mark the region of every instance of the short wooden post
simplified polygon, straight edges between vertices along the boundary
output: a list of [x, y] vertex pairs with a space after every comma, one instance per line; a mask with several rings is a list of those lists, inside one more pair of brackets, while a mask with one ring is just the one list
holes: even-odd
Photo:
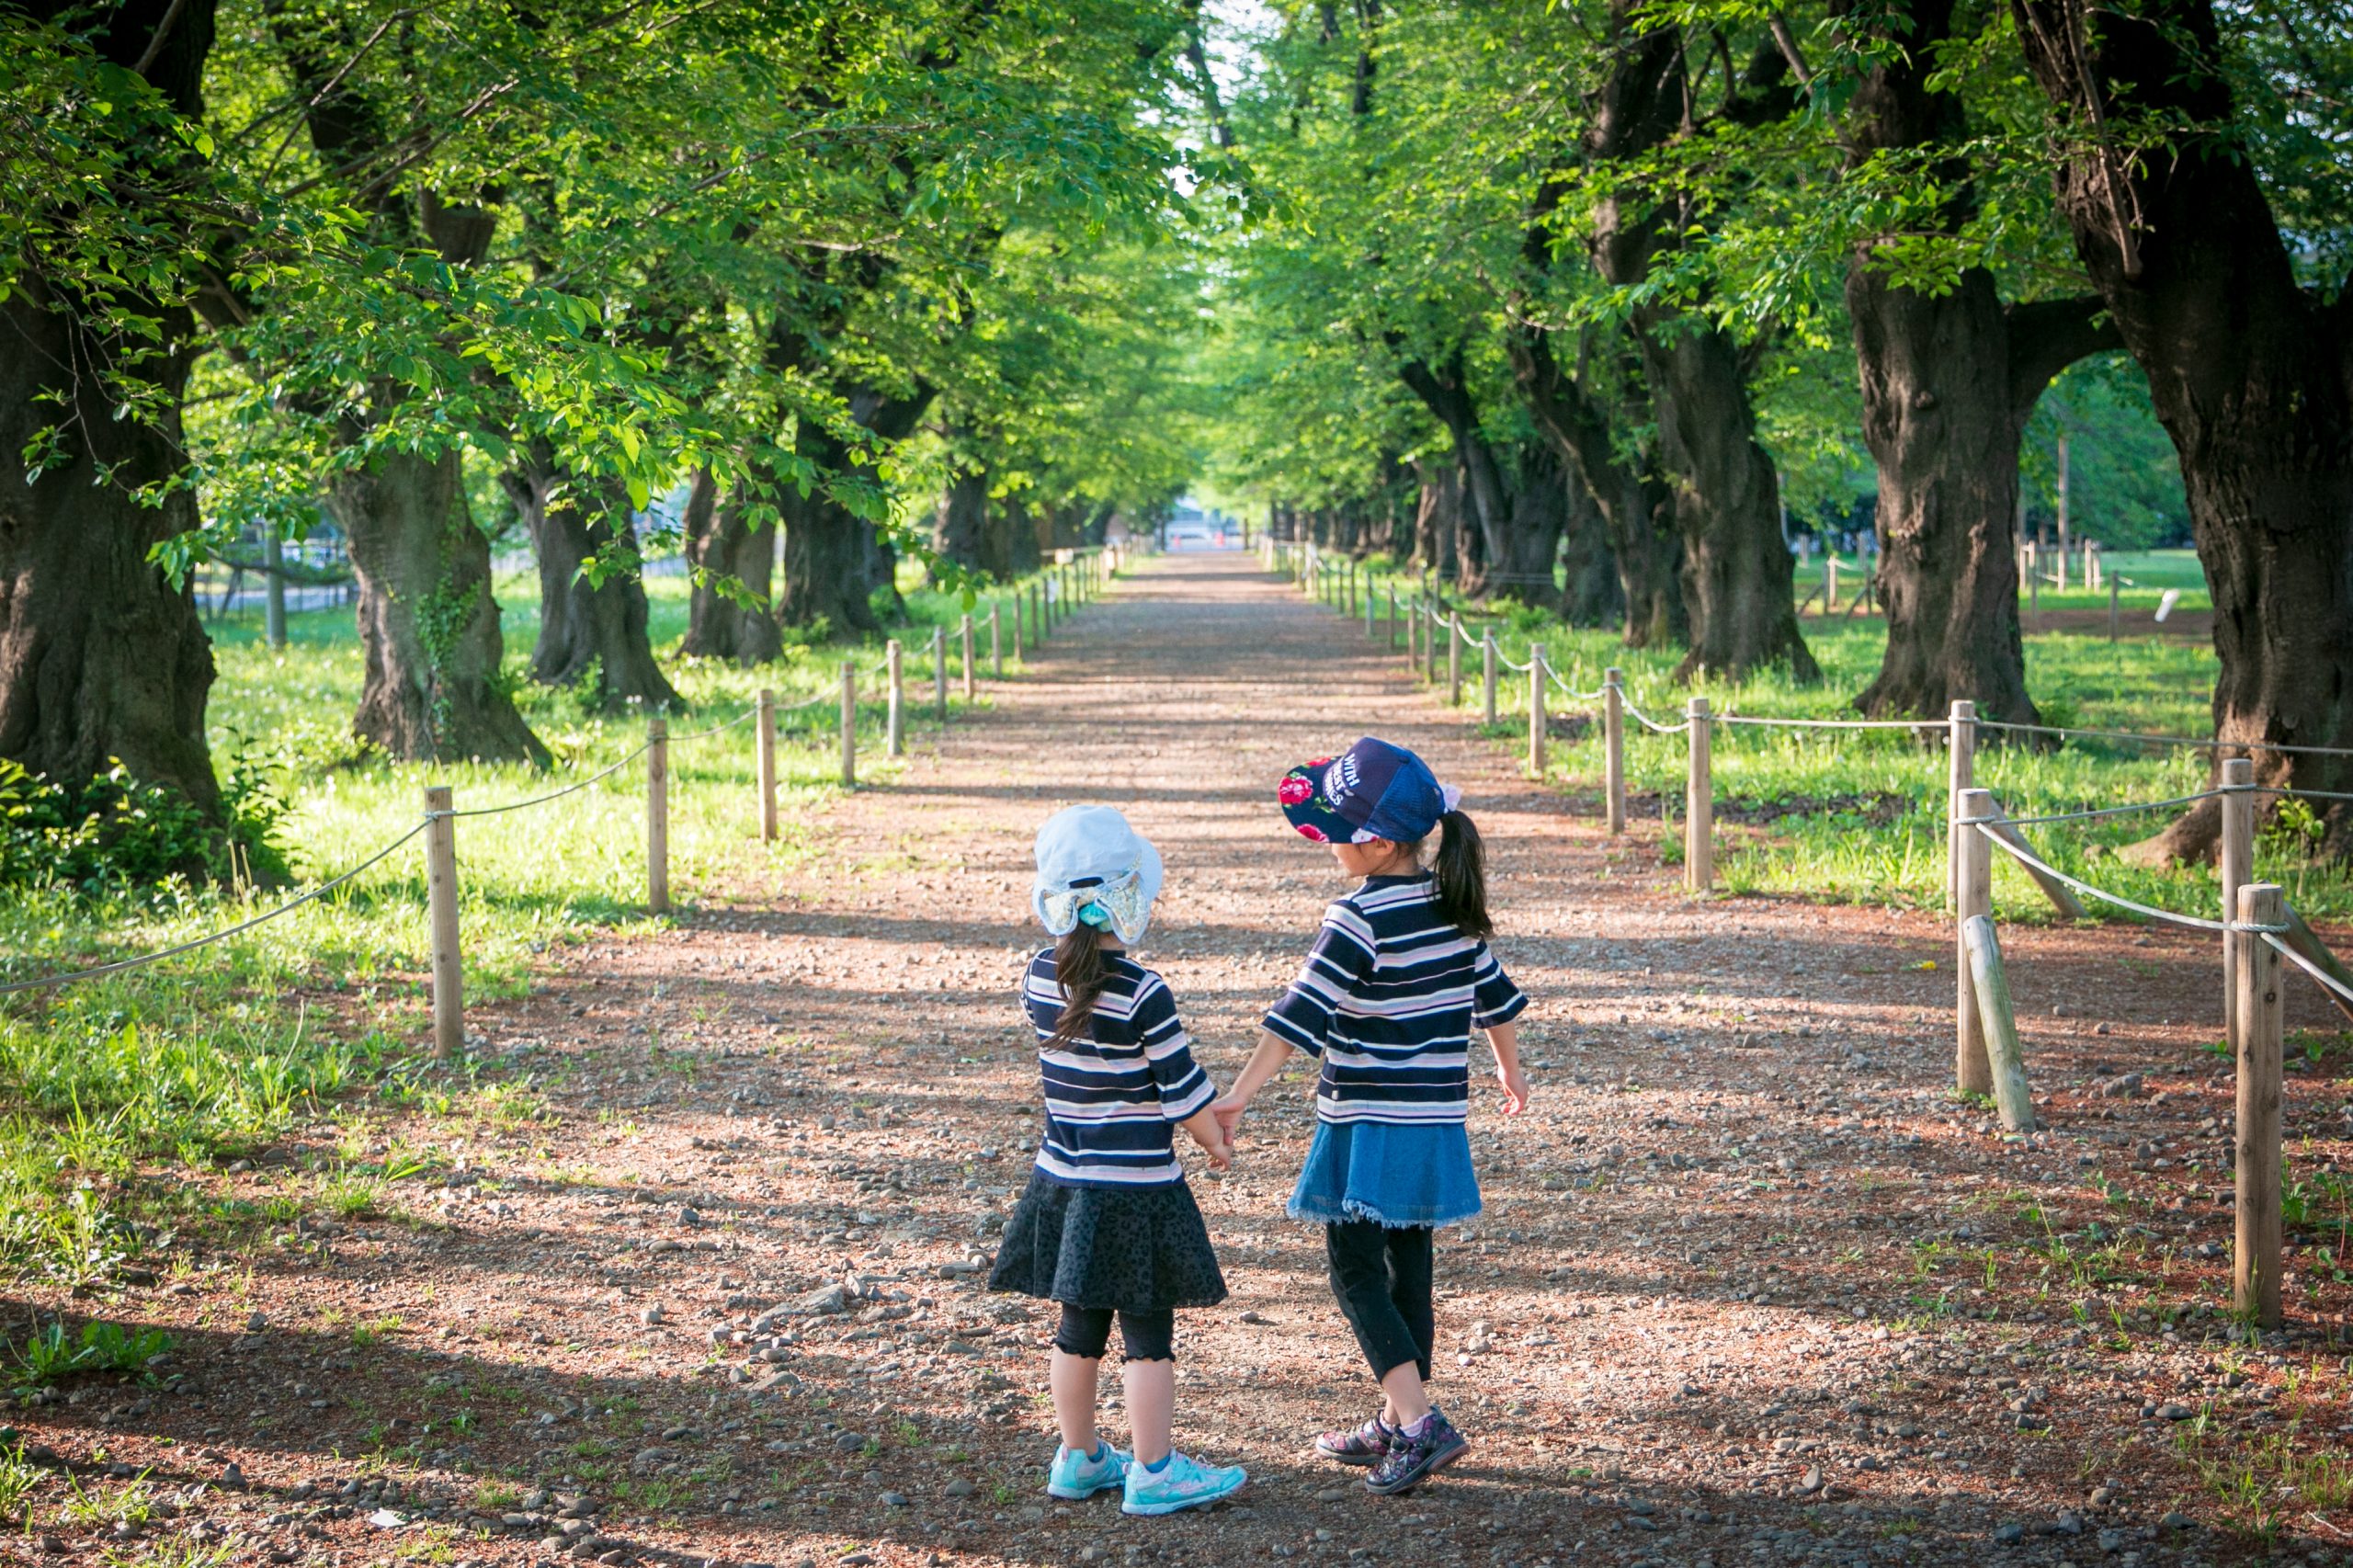
[[1365, 631], [1369, 641], [1376, 634], [1377, 606], [1375, 594], [1368, 573], [1363, 597], [1363, 608]]
[[648, 864], [648, 908], [657, 914], [670, 908], [667, 856], [667, 720], [657, 716], [648, 722], [646, 824]]
[[1425, 607], [1418, 603], [1411, 603], [1407, 611], [1407, 661], [1409, 668], [1418, 674], [1421, 662], [1420, 647], [1422, 636]]
[[422, 794], [428, 823], [426, 837], [428, 886], [429, 959], [432, 999], [434, 1052], [438, 1058], [451, 1058], [463, 1045], [462, 971], [458, 887], [451, 789], [446, 786], [427, 786]]
[[2040, 613], [2040, 577], [2037, 548], [2030, 542], [2028, 548], [2029, 571], [2028, 575], [2029, 602], [2029, 625], [2030, 630], [2039, 632], [2042, 630]]
[[1425, 603], [1425, 654], [1426, 678], [1434, 686], [1438, 678], [1439, 653], [1438, 640], [1442, 633], [1447, 634], [1450, 642], [1450, 622], [1440, 611], [1435, 600]]
[[1622, 671], [1617, 667], [1608, 667], [1604, 676], [1605, 807], [1608, 834], [1616, 837], [1625, 831], [1626, 804], [1625, 796]]
[[1825, 551], [1824, 587], [1825, 618], [1836, 609], [1837, 594], [1837, 560], [1835, 548]]
[[856, 730], [858, 708], [857, 669], [853, 661], [844, 660], [840, 665], [840, 739], [841, 783], [845, 789], [854, 789], [856, 785]]
[[2109, 641], [2113, 644], [2119, 640], [2120, 623], [2119, 582], [2111, 577], [2108, 582], [2109, 602]]
[[976, 697], [975, 672], [975, 631], [973, 618], [969, 612], [961, 617], [961, 681], [963, 699], [969, 705]]
[[1541, 643], [1530, 643], [1529, 687], [1528, 768], [1531, 776], [1540, 779], [1544, 776], [1547, 760], [1547, 723], [1545, 709], [1545, 684], [1546, 665]]
[[1025, 658], [1025, 595], [1017, 587], [1013, 599], [1015, 613], [1013, 623], [1013, 655], [1017, 663]]
[[886, 756], [895, 757], [904, 754], [904, 680], [903, 646], [898, 639], [890, 639], [886, 644], [887, 704], [886, 712]]
[[1448, 648], [1447, 665], [1449, 706], [1460, 707], [1462, 695], [1462, 676], [1461, 653], [1461, 640], [1460, 612], [1450, 612], [1446, 620], [1445, 633]]
[[[1963, 851], [1964, 830], [1958, 825], [1962, 813], [1960, 802], [1961, 794], [1973, 786], [1973, 759], [1978, 731], [1974, 701], [1952, 699], [1949, 710], [1948, 869], [1947, 890], [1949, 903], [1957, 908], [1959, 893], [1958, 869]], [[1973, 828], [1967, 833], [1973, 837]]]
[[931, 653], [934, 676], [936, 719], [945, 724], [949, 716], [949, 686], [944, 628], [936, 626], [932, 634]]
[[1498, 650], [1493, 627], [1483, 630], [1482, 643], [1483, 722], [1494, 727], [1498, 722]]
[[265, 629], [267, 644], [273, 649], [283, 649], [288, 645], [286, 581], [283, 566], [283, 536], [274, 525], [265, 524], [262, 529], [265, 588]]
[[773, 690], [762, 687], [757, 694], [756, 725], [756, 767], [759, 801], [760, 837], [764, 842], [776, 840], [779, 834], [775, 761], [776, 720]]
[[[2238, 948], [2239, 1036], [2236, 1045], [2234, 1305], [2266, 1331], [2281, 1325], [2282, 1196], [2281, 1192], [2282, 1017], [2281, 958], [2277, 949], [2252, 932], [2244, 934]], [[2284, 899], [2278, 884], [2252, 883], [2241, 888], [2235, 918], [2243, 926], [2283, 925]]]
[[1707, 698], [1696, 696], [1687, 700], [1686, 714], [1688, 729], [1686, 826], [1686, 889], [1696, 893], [1706, 893], [1712, 889], [1712, 806], [1711, 742], [1711, 711]]
[[1000, 603], [993, 599], [990, 606], [989, 621], [989, 651], [992, 680], [1002, 680], [1004, 674], [1003, 653], [1000, 623]]
[[1351, 558], [1344, 564], [1343, 582], [1343, 614], [1353, 620], [1356, 610], [1358, 564]]
[[1988, 1055], [1993, 1093], [2004, 1129], [2012, 1133], [2031, 1132], [2036, 1124], [2011, 998], [1991, 915], [1976, 915], [1961, 923], [1961, 936]]
[[1989, 1095], [1992, 1089], [1992, 1075], [1966, 940], [1961, 930], [1971, 917], [1991, 914], [1992, 844], [1970, 823], [1993, 816], [1991, 791], [1972, 788], [1961, 791], [1954, 830], [1957, 834], [1955, 963], [1956, 974], [1956, 1090], [1963, 1095]]
[[1387, 588], [1387, 613], [1388, 646], [1392, 650], [1397, 646], [1399, 618], [1395, 586], [1393, 583]]
[[[2254, 836], [2254, 805], [2252, 760], [2232, 757], [2222, 762], [2221, 830], [2218, 866], [2223, 920], [2230, 922], [2238, 904], [2238, 891], [2250, 881]], [[2222, 934], [2225, 980], [2223, 1015], [2224, 1039], [2235, 1045], [2237, 1039], [2237, 950], [2246, 938], [2228, 929]]]

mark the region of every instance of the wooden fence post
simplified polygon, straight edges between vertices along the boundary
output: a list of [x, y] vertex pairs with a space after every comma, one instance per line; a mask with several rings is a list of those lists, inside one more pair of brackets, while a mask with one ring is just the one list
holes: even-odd
[[1605, 670], [1603, 722], [1605, 745], [1605, 805], [1607, 830], [1611, 836], [1621, 835], [1625, 829], [1624, 721], [1621, 669], [1610, 666]]
[[851, 789], [856, 787], [856, 727], [858, 709], [858, 687], [856, 665], [846, 659], [840, 665], [840, 741], [841, 781], [844, 788]]
[[1992, 1086], [2003, 1128], [2012, 1133], [2031, 1132], [2036, 1125], [2012, 1002], [2001, 958], [1995, 928], [1990, 915], [1977, 914], [1961, 922], [1961, 930], [1988, 1058]]
[[1957, 923], [1955, 935], [1956, 1001], [1956, 1089], [1961, 1094], [1986, 1095], [1992, 1091], [1992, 1074], [1966, 942], [1961, 929], [1972, 916], [1991, 915], [1992, 844], [1971, 822], [1993, 816], [1991, 791], [1972, 788], [1961, 792], [1955, 816], [1956, 850], [1955, 866]]
[[2119, 641], [2120, 624], [2119, 584], [2112, 575], [2108, 581], [2109, 603], [2109, 641], [2113, 644]]
[[2028, 575], [2029, 590], [2029, 628], [2037, 633], [2042, 631], [2040, 613], [2040, 578], [2039, 550], [2030, 540], [2027, 547], [2029, 568]]
[[1836, 548], [1825, 551], [1824, 585], [1824, 619], [1836, 610], [1837, 591], [1837, 562]]
[[1368, 569], [1363, 596], [1363, 609], [1365, 631], [1369, 641], [1376, 635], [1377, 598]]
[[434, 1053], [440, 1058], [453, 1057], [463, 1046], [462, 970], [457, 873], [450, 787], [427, 786], [424, 790], [424, 808], [431, 815], [426, 836], [428, 881], [429, 957], [432, 999]]
[[[2223, 920], [2234, 921], [2240, 890], [2250, 881], [2254, 834], [2254, 806], [2252, 760], [2233, 757], [2222, 763], [2221, 831], [2218, 867]], [[2237, 1042], [2238, 949], [2248, 938], [2227, 929], [2222, 934], [2225, 978], [2223, 1016], [2225, 1039], [2234, 1046]]]
[[1494, 631], [1491, 626], [1483, 631], [1482, 643], [1483, 722], [1491, 727], [1498, 723], [1498, 651]]
[[757, 694], [756, 762], [759, 805], [760, 837], [765, 842], [776, 840], [779, 831], [776, 789], [775, 753], [776, 727], [774, 692], [768, 688], [761, 688]]
[[944, 725], [949, 716], [949, 686], [944, 627], [934, 626], [931, 650], [934, 677], [936, 719]]
[[989, 619], [989, 644], [992, 679], [1001, 681], [1004, 674], [1003, 654], [1000, 623], [1000, 602], [993, 599], [991, 603]]
[[1462, 696], [1462, 676], [1461, 653], [1461, 641], [1460, 612], [1455, 611], [1449, 614], [1445, 631], [1448, 647], [1447, 662], [1449, 706], [1460, 707]]
[[1957, 908], [1959, 893], [1958, 869], [1962, 853], [1964, 830], [1956, 825], [1962, 814], [1960, 801], [1961, 793], [1973, 786], [1973, 761], [1978, 731], [1974, 701], [1952, 699], [1949, 710], [1948, 869], [1947, 888], [1948, 903]]
[[904, 683], [903, 645], [896, 638], [886, 642], [887, 706], [886, 712], [886, 755], [894, 757], [904, 754]]
[[1688, 892], [1706, 893], [1712, 889], [1712, 809], [1711, 737], [1711, 714], [1708, 699], [1695, 696], [1688, 700], [1686, 710], [1688, 731], [1686, 827], [1686, 880]]
[[1425, 631], [1426, 678], [1434, 686], [1438, 680], [1439, 670], [1439, 654], [1438, 640], [1441, 632], [1446, 632], [1451, 643], [1450, 621], [1441, 614], [1438, 603], [1433, 600], [1427, 602], [1425, 611]]
[[1343, 586], [1343, 614], [1353, 620], [1356, 612], [1358, 563], [1351, 557], [1344, 565]]
[[1546, 667], [1541, 643], [1531, 643], [1529, 662], [1528, 767], [1531, 777], [1541, 779], [1547, 762], [1547, 729], [1544, 686]]
[[975, 673], [975, 631], [973, 619], [970, 613], [965, 613], [961, 618], [961, 680], [964, 699], [969, 705], [976, 697]]
[[667, 720], [655, 716], [648, 724], [646, 824], [648, 862], [648, 905], [650, 910], [659, 914], [670, 908], [667, 855]]
[[1420, 644], [1422, 629], [1423, 607], [1417, 603], [1411, 603], [1407, 610], [1406, 646], [1408, 668], [1418, 676], [1420, 665]]
[[[2239, 1037], [2236, 1045], [2234, 1305], [2265, 1330], [2277, 1330], [2281, 1321], [2282, 1193], [2281, 1188], [2282, 1019], [2281, 959], [2278, 950], [2256, 933], [2242, 933], [2238, 949]], [[2278, 926], [2283, 923], [2283, 893], [2277, 884], [2252, 883], [2241, 888], [2235, 920], [2244, 926]]]

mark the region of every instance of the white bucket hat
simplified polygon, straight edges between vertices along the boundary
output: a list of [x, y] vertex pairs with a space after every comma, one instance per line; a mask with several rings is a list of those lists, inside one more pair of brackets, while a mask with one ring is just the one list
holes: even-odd
[[1149, 924], [1152, 904], [1163, 884], [1162, 858], [1150, 842], [1135, 832], [1120, 811], [1107, 806], [1074, 806], [1058, 812], [1040, 827], [1035, 843], [1037, 871], [1032, 895], [1033, 910], [1051, 936], [1067, 935], [1082, 921], [1109, 927], [1123, 943], [1134, 943], [1142, 937]]

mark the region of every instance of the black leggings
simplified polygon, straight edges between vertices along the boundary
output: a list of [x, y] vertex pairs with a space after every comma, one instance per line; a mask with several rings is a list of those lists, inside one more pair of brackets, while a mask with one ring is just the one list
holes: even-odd
[[1366, 1220], [1326, 1225], [1327, 1256], [1333, 1290], [1377, 1380], [1401, 1365], [1413, 1362], [1425, 1381], [1430, 1378], [1434, 1332], [1432, 1280], [1434, 1230], [1427, 1228], [1388, 1228]]
[[[1118, 1314], [1125, 1361], [1173, 1360], [1174, 1311], [1165, 1309], [1142, 1313], [1120, 1310]], [[1063, 1303], [1054, 1346], [1067, 1354], [1086, 1359], [1100, 1359], [1107, 1347], [1114, 1314], [1111, 1309], [1086, 1308]]]

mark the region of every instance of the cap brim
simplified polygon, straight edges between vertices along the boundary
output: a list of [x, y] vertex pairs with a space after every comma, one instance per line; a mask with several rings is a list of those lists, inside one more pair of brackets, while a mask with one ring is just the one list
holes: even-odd
[[[1317, 843], [1350, 842], [1357, 828], [1333, 807], [1325, 791], [1325, 778], [1337, 758], [1326, 757], [1295, 767], [1287, 774], [1279, 790], [1279, 803], [1288, 822], [1302, 836]], [[1289, 798], [1300, 794], [1295, 781], [1304, 781], [1308, 793], [1298, 799]]]

